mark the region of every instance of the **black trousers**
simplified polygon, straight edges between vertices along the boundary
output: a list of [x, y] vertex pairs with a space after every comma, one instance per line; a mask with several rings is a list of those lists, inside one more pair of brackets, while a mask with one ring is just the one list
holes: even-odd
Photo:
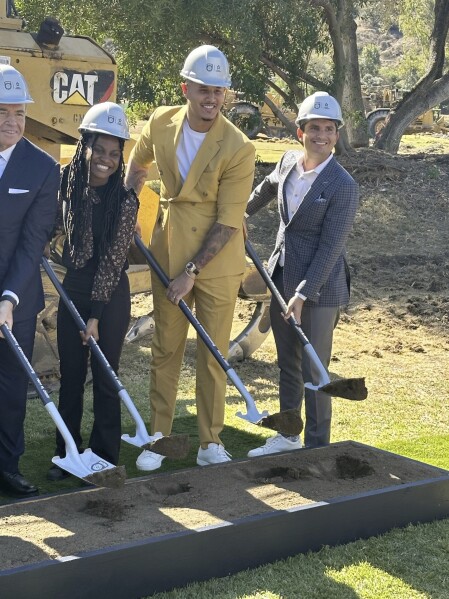
[[[270, 306], [270, 318], [277, 351], [278, 364], [280, 371], [279, 385], [280, 403], [281, 410], [300, 409], [305, 398], [305, 418], [304, 441], [306, 447], [316, 447], [329, 444], [331, 431], [332, 401], [329, 395], [320, 391], [313, 391], [304, 387], [304, 382], [311, 382], [316, 385], [319, 379], [319, 374], [309, 358], [292, 326], [286, 322], [281, 314], [281, 309], [273, 296]], [[334, 329], [338, 321], [340, 311], [339, 307], [311, 307], [304, 305], [302, 311], [301, 320], [301, 328], [309, 340], [326, 370], [330, 364]], [[283, 268], [276, 266], [273, 276], [273, 280], [287, 304], [290, 298], [285, 297], [283, 278]]]
[[[88, 369], [89, 347], [83, 345], [78, 328], [62, 301], [60, 301], [58, 311], [57, 333], [60, 362], [61, 381], [58, 410], [72, 435], [78, 449], [82, 448], [81, 424], [84, 400], [84, 388]], [[121, 420], [120, 399], [104, 370], [93, 355], [90, 360], [93, 379], [93, 400], [94, 422], [88, 445], [92, 451], [104, 459], [116, 465], [119, 459], [121, 432]], [[105, 307], [99, 323], [99, 345], [112, 368], [117, 373], [124, 340], [129, 325], [131, 305], [129, 283], [127, 275], [123, 273], [110, 301]], [[71, 298], [85, 322], [90, 318], [90, 296], [73, 294]], [[56, 456], [65, 457], [65, 443], [58, 430], [56, 436]]]
[[[0, 338], [0, 471], [18, 472], [19, 457], [24, 453], [24, 432], [23, 428], [26, 410], [27, 392], [29, 379], [16, 357], [8, 345], [5, 339]], [[13, 324], [12, 332], [30, 362], [32, 356], [36, 325], [36, 316], [32, 318]]]

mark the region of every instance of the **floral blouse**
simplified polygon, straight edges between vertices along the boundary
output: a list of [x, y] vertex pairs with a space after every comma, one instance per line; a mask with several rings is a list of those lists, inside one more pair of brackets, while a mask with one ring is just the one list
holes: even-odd
[[[108, 303], [114, 290], [117, 285], [127, 258], [127, 254], [135, 232], [139, 202], [134, 190], [123, 188], [123, 194], [115, 237], [106, 250], [98, 259], [98, 265], [94, 276], [91, 299], [95, 302]], [[94, 188], [87, 188], [87, 212], [84, 216], [84, 231], [73, 258], [71, 256], [69, 235], [70, 225], [73, 214], [69, 211], [67, 202], [60, 192], [57, 226], [57, 233], [66, 235], [64, 243], [69, 251], [64, 251], [64, 265], [75, 270], [83, 268], [94, 255], [94, 240], [92, 222], [93, 205], [101, 201]]]

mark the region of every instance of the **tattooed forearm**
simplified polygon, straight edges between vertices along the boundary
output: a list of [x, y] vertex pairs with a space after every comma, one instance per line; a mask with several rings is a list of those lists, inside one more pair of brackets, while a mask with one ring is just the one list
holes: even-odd
[[226, 244], [232, 236], [236, 233], [238, 229], [224, 225], [219, 223], [215, 223], [207, 234], [202, 247], [193, 260], [199, 270], [203, 269], [220, 251]]
[[128, 164], [125, 181], [125, 185], [130, 189], [133, 188], [137, 196], [142, 189], [146, 181], [148, 169], [137, 164], [132, 160]]

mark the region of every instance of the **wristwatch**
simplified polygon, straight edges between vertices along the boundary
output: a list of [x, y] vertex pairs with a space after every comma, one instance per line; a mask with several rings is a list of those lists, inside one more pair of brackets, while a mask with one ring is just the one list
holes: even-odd
[[185, 267], [185, 272], [190, 276], [194, 275], [194, 276], [198, 275], [200, 271], [199, 271], [194, 263], [190, 261], [190, 262], [187, 263]]

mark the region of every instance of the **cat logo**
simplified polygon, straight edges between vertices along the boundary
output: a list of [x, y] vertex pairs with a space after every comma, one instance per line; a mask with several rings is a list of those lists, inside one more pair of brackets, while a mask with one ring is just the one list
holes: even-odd
[[114, 91], [115, 76], [113, 71], [93, 71], [86, 73], [65, 69], [56, 72], [51, 79], [52, 96], [55, 103], [60, 104], [86, 106], [88, 107], [98, 103], [106, 101], [110, 98]]

